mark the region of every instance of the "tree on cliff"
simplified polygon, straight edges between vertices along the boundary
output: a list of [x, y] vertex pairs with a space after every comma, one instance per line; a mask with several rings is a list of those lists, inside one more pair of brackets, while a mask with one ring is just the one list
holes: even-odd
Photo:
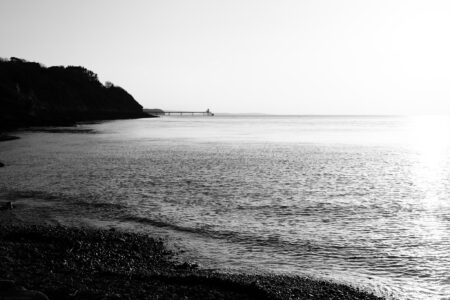
[[54, 66], [48, 68], [40, 64], [13, 57], [9, 60], [0, 59], [0, 128], [20, 126], [66, 124], [84, 120], [125, 118], [145, 116], [141, 105], [128, 93], [123, 89], [112, 84], [103, 85], [98, 79], [97, 73], [80, 66]]

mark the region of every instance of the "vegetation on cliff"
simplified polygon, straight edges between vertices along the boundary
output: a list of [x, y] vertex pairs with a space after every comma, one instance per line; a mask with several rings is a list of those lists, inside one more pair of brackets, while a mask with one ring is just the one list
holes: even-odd
[[45, 125], [69, 125], [79, 121], [126, 118], [146, 117], [141, 105], [125, 90], [108, 82], [104, 85], [98, 80], [97, 74], [81, 66], [70, 66], [66, 67], [60, 66], [47, 67], [35, 62], [29, 62], [16, 58], [11, 58], [10, 60], [0, 59], [0, 129], [11, 128], [22, 126]]

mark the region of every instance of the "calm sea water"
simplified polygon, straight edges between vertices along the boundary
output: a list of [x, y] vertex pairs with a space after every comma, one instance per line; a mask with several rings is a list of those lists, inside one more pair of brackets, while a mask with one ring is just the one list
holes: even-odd
[[172, 242], [186, 250], [183, 257], [197, 261], [204, 267], [226, 269], [234, 271], [290, 273], [349, 283], [383, 296], [404, 299], [450, 299], [450, 123], [447, 117], [310, 117], [288, 116], [224, 116], [211, 117], [165, 117], [157, 119], [123, 120], [80, 126], [94, 129], [94, 133], [72, 133], [18, 132], [21, 139], [0, 144], [0, 160], [8, 166], [0, 169], [0, 199], [14, 200], [25, 217], [76, 225], [85, 223], [103, 226], [118, 226], [129, 229], [167, 234]]

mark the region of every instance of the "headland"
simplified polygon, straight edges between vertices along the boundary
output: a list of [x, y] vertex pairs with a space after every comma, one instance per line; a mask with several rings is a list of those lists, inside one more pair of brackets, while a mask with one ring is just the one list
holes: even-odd
[[13, 57], [9, 59], [0, 59], [0, 131], [21, 127], [36, 126], [69, 126], [81, 121], [153, 117], [143, 111], [143, 107], [124, 89], [109, 82], [103, 84], [99, 81], [96, 73], [81, 66], [58, 66], [46, 67], [42, 64]]

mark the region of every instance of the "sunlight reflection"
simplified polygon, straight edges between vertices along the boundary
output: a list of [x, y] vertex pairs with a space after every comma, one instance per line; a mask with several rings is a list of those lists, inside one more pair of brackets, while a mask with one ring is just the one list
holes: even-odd
[[[448, 165], [450, 153], [450, 117], [426, 116], [428, 117], [420, 117], [410, 118], [406, 124], [405, 136], [410, 154], [410, 169], [412, 182], [414, 186], [417, 202], [415, 202], [415, 216], [411, 221], [413, 235], [420, 236], [424, 244], [440, 244], [443, 239], [447, 236], [446, 224], [439, 216], [438, 211], [445, 211], [449, 206], [445, 191], [448, 178]], [[426, 253], [410, 253], [410, 255], [416, 256], [425, 255], [440, 256], [444, 250], [433, 247], [433, 253], [428, 248]], [[437, 269], [429, 261], [429, 269]], [[423, 251], [419, 246], [416, 251]]]
[[405, 136], [408, 146], [411, 149], [412, 161], [411, 171], [415, 186], [419, 188], [424, 194], [424, 206], [434, 206], [439, 205], [439, 193], [444, 187], [446, 176], [444, 173], [445, 166], [448, 162], [450, 146], [450, 118], [446, 116], [422, 116], [408, 119], [406, 127]]

